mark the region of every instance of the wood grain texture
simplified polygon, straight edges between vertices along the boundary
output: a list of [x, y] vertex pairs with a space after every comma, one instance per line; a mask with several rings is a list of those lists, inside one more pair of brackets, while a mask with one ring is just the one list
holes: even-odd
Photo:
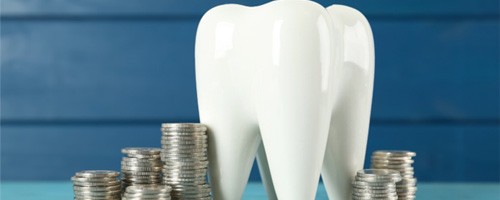
[[[75, 1], [51, 0], [3, 0], [1, 8], [2, 12], [1, 16], [21, 16], [25, 15], [38, 16], [63, 16], [67, 15], [78, 16], [118, 16], [137, 15], [156, 16], [160, 15], [173, 16], [200, 16], [209, 9], [215, 6], [228, 3], [236, 3], [244, 5], [253, 6], [260, 5], [269, 1], [259, 0], [255, 1], [245, 0], [236, 1], [232, 0], [201, 1], [195, 0], [148, 0], [148, 2], [132, 0], [113, 0], [103, 1], [97, 0]], [[473, 1], [461, 0], [457, 1], [409, 0], [380, 0], [376, 1], [356, 0], [340, 0], [336, 1], [320, 0], [316, 1], [325, 7], [334, 4], [342, 4], [352, 6], [362, 11], [367, 15], [396, 17], [407, 16], [433, 16], [438, 17], [471, 15], [478, 16], [489, 16], [493, 17], [498, 15], [499, 2], [495, 0], [481, 0]]]
[[[50, 126], [46, 125], [16, 126], [10, 125], [1, 127], [2, 135], [1, 147], [2, 179], [7, 180], [54, 180], [67, 179], [77, 171], [87, 169], [109, 169], [120, 170], [121, 148], [133, 146], [148, 146], [159, 147], [161, 135], [159, 125], [102, 125], [98, 126], [76, 125], [60, 125]], [[495, 125], [481, 126], [453, 125], [375, 125], [371, 129], [368, 145], [366, 167], [369, 167], [369, 154], [375, 150], [384, 149], [402, 149], [416, 151], [417, 155], [415, 165], [416, 175], [420, 181], [500, 181], [499, 167], [500, 145], [499, 127]], [[255, 165], [249, 181], [260, 181], [258, 171]]]
[[[7, 21], [2, 24], [2, 120], [152, 120], [165, 119], [196, 120], [198, 116], [194, 72], [194, 43], [197, 21], [137, 21], [103, 22], [85, 21], [81, 22]], [[372, 116], [374, 120], [494, 120], [499, 120], [499, 56], [499, 24], [495, 21], [423, 21], [410, 23], [394, 21], [372, 21], [376, 44], [376, 73]]]
[[[130, 0], [96, 0], [76, 1], [54, 0], [2, 0], [1, 5], [1, 77], [0, 140], [2, 180], [67, 180], [76, 171], [86, 169], [119, 169], [120, 148], [131, 146], [159, 146], [160, 135], [159, 126], [160, 122], [197, 122], [198, 117], [194, 71], [194, 42], [197, 24], [203, 13], [214, 6], [235, 1], [155, 0], [142, 1]], [[420, 181], [500, 181], [500, 154], [500, 39], [499, 0], [466, 1], [394, 0], [365, 1], [359, 0], [339, 0], [334, 3], [350, 5], [360, 10], [369, 17], [374, 32], [376, 51], [376, 75], [368, 153], [378, 149], [407, 149], [417, 151], [416, 172]], [[245, 5], [258, 5], [268, 1], [238, 1]], [[259, 181], [258, 170], [254, 167], [250, 180]], [[326, 7], [331, 1], [317, 1]]]

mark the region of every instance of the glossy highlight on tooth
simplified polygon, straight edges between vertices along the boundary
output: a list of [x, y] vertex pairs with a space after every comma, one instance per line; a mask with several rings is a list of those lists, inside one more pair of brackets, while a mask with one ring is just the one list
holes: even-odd
[[348, 199], [350, 195], [350, 182], [355, 172], [363, 167], [368, 131], [373, 86], [374, 64], [373, 38], [369, 24], [362, 14], [352, 8], [336, 5], [326, 8], [312, 1], [298, 0], [278, 0], [253, 8], [233, 4], [218, 6], [208, 11], [203, 17], [198, 26], [195, 51], [197, 87], [200, 121], [208, 126], [209, 144], [209, 174], [214, 199], [241, 199], [256, 155], [263, 180], [270, 199], [314, 199], [320, 173], [323, 177], [330, 199]]

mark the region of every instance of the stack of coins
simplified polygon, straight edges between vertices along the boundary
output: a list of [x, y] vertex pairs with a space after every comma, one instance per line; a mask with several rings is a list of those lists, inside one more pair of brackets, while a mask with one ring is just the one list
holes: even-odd
[[160, 157], [161, 148], [133, 147], [135, 148], [126, 148], [122, 149], [122, 153], [126, 154], [128, 157], [123, 157], [121, 163], [123, 191], [125, 191], [126, 187], [133, 185], [157, 185], [162, 183], [162, 173], [161, 175], [162, 163]]
[[385, 200], [394, 200], [398, 199], [396, 191], [396, 184], [394, 184], [402, 179], [398, 171], [393, 170], [379, 169], [365, 169], [357, 172], [354, 181], [352, 182], [353, 190], [352, 196], [353, 200], [378, 200], [376, 199]]
[[119, 179], [118, 181], [119, 172], [114, 171], [100, 170], [90, 170], [86, 171], [77, 172], [71, 179], [73, 183], [73, 187], [75, 196], [75, 200], [97, 199], [116, 200], [121, 199], [121, 187]]
[[170, 193], [172, 188], [166, 185], [134, 185], [126, 188], [126, 190], [123, 196], [122, 200], [170, 200], [171, 198]]
[[162, 125], [162, 153], [161, 158], [164, 163], [163, 172], [164, 176], [163, 179], [164, 183], [172, 187], [172, 192], [171, 194], [173, 199], [210, 199], [211, 188], [207, 183], [206, 178], [208, 165], [207, 150], [207, 136], [206, 132], [207, 128], [203, 124], [190, 123], [172, 124], [166, 123]]
[[396, 184], [398, 197], [400, 199], [407, 200], [411, 200], [415, 199], [415, 195], [417, 190], [416, 184], [417, 180], [414, 177], [414, 169], [412, 165], [414, 162], [413, 157], [417, 156], [415, 152], [405, 151], [376, 151], [372, 154], [371, 167], [377, 169], [390, 169], [394, 170], [399, 171], [402, 177], [402, 181], [401, 181]]

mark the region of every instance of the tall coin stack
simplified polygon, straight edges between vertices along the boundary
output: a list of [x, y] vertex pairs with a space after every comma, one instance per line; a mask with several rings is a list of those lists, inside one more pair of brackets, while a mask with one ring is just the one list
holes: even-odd
[[402, 179], [398, 171], [393, 170], [379, 169], [365, 169], [357, 172], [354, 180], [352, 183], [353, 188], [352, 199], [355, 200], [397, 200], [398, 198], [396, 191], [396, 184], [394, 184]]
[[407, 151], [375, 151], [372, 155], [371, 163], [371, 167], [377, 169], [390, 169], [394, 170], [399, 171], [402, 177], [402, 181], [401, 181], [396, 184], [398, 199], [409, 200], [415, 199], [415, 195], [417, 190], [416, 184], [417, 180], [414, 176], [414, 169], [412, 165], [414, 162], [413, 157], [417, 156], [415, 152]]
[[162, 182], [162, 173], [161, 175], [162, 163], [160, 157], [161, 148], [135, 147], [132, 148], [126, 148], [122, 149], [122, 153], [127, 155], [127, 157], [123, 157], [121, 163], [122, 176], [123, 192], [128, 186], [135, 185], [160, 185]]
[[121, 185], [119, 179], [118, 181], [119, 172], [114, 171], [100, 170], [89, 170], [85, 171], [77, 172], [71, 179], [73, 183], [73, 187], [75, 196], [75, 200], [99, 199], [114, 200], [121, 200]]
[[127, 187], [122, 199], [123, 200], [170, 200], [171, 198], [170, 193], [172, 188], [166, 185], [133, 185], [128, 187]]
[[162, 151], [161, 158], [164, 163], [163, 172], [164, 176], [163, 179], [164, 183], [172, 187], [172, 192], [171, 194], [173, 199], [187, 199], [210, 200], [211, 189], [206, 179], [208, 165], [207, 148], [207, 136], [206, 132], [207, 128], [203, 124], [191, 123], [164, 123], [162, 126]]

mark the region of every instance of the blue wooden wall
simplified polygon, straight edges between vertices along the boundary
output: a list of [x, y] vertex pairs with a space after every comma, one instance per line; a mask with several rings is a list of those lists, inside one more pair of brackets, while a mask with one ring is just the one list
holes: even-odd
[[[130, 146], [160, 146], [160, 122], [198, 121], [194, 68], [194, 41], [197, 24], [203, 13], [213, 6], [236, 1], [162, 0], [139, 1], [135, 0], [87, 0], [83, 1], [27, 0], [2, 0], [1, 8], [1, 179], [6, 180], [67, 180], [76, 171], [86, 169], [119, 169], [120, 148]], [[353, 6], [366, 14], [372, 25], [376, 46], [376, 72], [372, 119], [368, 153], [376, 149], [405, 149], [417, 151], [416, 174], [420, 181], [500, 181], [500, 121], [499, 0], [443, 0], [397, 0], [355, 1], [340, 0], [334, 2]], [[245, 0], [237, 3], [248, 5], [257, 5], [266, 2]], [[260, 180], [255, 168], [250, 180]], [[333, 3], [327, 0], [318, 2], [326, 6]]]

